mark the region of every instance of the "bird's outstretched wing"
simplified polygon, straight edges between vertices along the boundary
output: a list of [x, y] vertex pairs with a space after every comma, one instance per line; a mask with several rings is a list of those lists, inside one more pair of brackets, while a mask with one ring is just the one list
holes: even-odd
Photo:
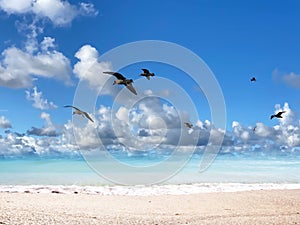
[[117, 79], [122, 80], [126, 80], [126, 78], [121, 74], [117, 72], [103, 72], [103, 73], [112, 75], [116, 77]]
[[148, 74], [149, 73], [150, 73], [148, 69], [142, 69], [144, 73]]
[[130, 91], [136, 95], [137, 95], [137, 93], [135, 89], [134, 88], [131, 83], [129, 84], [126, 85], [126, 86]]
[[280, 112], [279, 113], [278, 111], [277, 116], [281, 116], [282, 114], [286, 112], [287, 111], [282, 111]]
[[66, 107], [72, 108], [76, 110], [81, 111], [80, 109], [71, 105], [66, 105], [64, 107], [68, 108]]
[[90, 117], [88, 113], [84, 112], [83, 113], [87, 119], [91, 120], [90, 121], [94, 122], [92, 118]]
[[271, 115], [270, 119], [272, 120], [275, 116], [276, 115]]

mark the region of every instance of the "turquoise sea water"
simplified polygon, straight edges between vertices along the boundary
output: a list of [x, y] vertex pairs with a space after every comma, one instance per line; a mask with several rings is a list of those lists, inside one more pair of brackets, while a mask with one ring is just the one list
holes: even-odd
[[[223, 183], [261, 184], [265, 183], [286, 184], [296, 184], [300, 183], [300, 154], [270, 155], [255, 154], [247, 155], [219, 154], [208, 169], [199, 173], [199, 166], [202, 154], [194, 154], [191, 159], [177, 174], [166, 180], [161, 184], [170, 184]], [[115, 185], [115, 184], [97, 174], [86, 162], [82, 157], [68, 157], [56, 156], [54, 157], [41, 157], [9, 158], [4, 158], [0, 159], [0, 185], [65, 185], [88, 186], [96, 186]], [[157, 156], [144, 154], [139, 154], [129, 155], [126, 153], [115, 153], [114, 156], [124, 163], [134, 166], [147, 166], [158, 163], [163, 163], [166, 168], [169, 166], [163, 159], [167, 156], [161, 155]], [[106, 166], [110, 169], [112, 173], [124, 176], [134, 176], [136, 175], [121, 171], [106, 162]], [[155, 171], [150, 175], [153, 176], [164, 171]], [[149, 174], [144, 175], [149, 177]]]

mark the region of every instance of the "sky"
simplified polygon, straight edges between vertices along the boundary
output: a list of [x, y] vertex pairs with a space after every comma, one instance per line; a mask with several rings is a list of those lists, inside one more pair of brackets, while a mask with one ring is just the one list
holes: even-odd
[[[251, 149], [285, 151], [295, 151], [300, 145], [299, 99], [300, 79], [299, 57], [300, 23], [300, 4], [297, 0], [291, 1], [218, 1], [204, 0], [174, 1], [168, 0], [138, 1], [104, 0], [98, 1], [56, 0], [0, 0], [0, 147], [0, 155], [21, 154], [47, 154], [51, 152], [71, 152], [83, 148], [94, 148], [99, 144], [98, 139], [106, 146], [117, 149], [124, 145], [133, 150], [153, 148], [153, 146], [188, 146], [195, 145], [200, 148], [207, 143], [209, 134], [217, 139], [225, 134], [222, 151], [242, 151]], [[112, 85], [114, 78], [103, 74], [104, 71], [114, 71], [115, 60], [101, 61], [101, 57], [107, 52], [119, 46], [132, 42], [145, 40], [156, 40], [174, 43], [191, 51], [201, 58], [214, 74], [223, 93], [226, 109], [226, 130], [221, 130], [212, 124], [211, 111], [205, 94], [187, 73], [173, 66], [155, 62], [141, 62], [129, 65], [119, 71], [127, 77], [135, 80], [134, 86], [137, 90], [139, 96], [144, 96], [140, 100], [126, 89]], [[96, 123], [88, 122], [72, 115], [71, 109], [62, 106], [73, 104], [80, 81], [84, 82], [93, 93], [98, 93], [97, 98], [92, 107], [82, 108], [92, 115]], [[149, 81], [140, 77], [141, 68], [147, 68], [157, 75]], [[285, 110], [284, 118], [270, 120], [270, 115], [281, 110]], [[190, 97], [192, 105], [178, 93], [179, 86]], [[185, 128], [182, 120], [192, 122], [195, 127], [189, 131]], [[252, 76], [256, 76], [257, 82], [249, 82]], [[86, 95], [86, 102], [90, 103], [93, 99]], [[197, 113], [190, 112], [192, 107], [196, 108]], [[85, 121], [84, 127], [75, 127]], [[164, 77], [166, 84], [158, 79]], [[120, 99], [116, 97], [118, 93], [122, 93]], [[186, 59], [177, 56], [179, 61]], [[104, 90], [99, 95], [99, 89]], [[182, 142], [177, 141], [182, 137]]]

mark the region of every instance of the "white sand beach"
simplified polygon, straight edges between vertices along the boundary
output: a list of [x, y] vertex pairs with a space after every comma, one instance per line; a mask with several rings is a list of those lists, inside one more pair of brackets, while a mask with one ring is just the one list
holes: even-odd
[[0, 193], [0, 224], [95, 224], [99, 225], [112, 224], [195, 224], [260, 224], [300, 224], [300, 189], [295, 190], [265, 190], [233, 192], [205, 193], [185, 195], [134, 196], [122, 195], [117, 195], [111, 196], [107, 195], [87, 194], [27, 193]]

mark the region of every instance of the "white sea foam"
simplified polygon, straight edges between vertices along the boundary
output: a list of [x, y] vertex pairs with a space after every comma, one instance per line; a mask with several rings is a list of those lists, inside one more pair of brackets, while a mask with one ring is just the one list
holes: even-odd
[[138, 196], [161, 195], [181, 195], [201, 193], [226, 192], [238, 192], [242, 191], [263, 190], [273, 190], [296, 189], [300, 189], [300, 183], [295, 184], [291, 184], [259, 183], [254, 184], [232, 183], [203, 183], [199, 184], [190, 184], [170, 185], [136, 186], [79, 186], [73, 185], [69, 186], [57, 185], [48, 185], [44, 186], [40, 185], [29, 185], [25, 186], [19, 185], [4, 185], [0, 186], [0, 192], [15, 193], [50, 193], [73, 194], [88, 194], [111, 195], [123, 195]]

